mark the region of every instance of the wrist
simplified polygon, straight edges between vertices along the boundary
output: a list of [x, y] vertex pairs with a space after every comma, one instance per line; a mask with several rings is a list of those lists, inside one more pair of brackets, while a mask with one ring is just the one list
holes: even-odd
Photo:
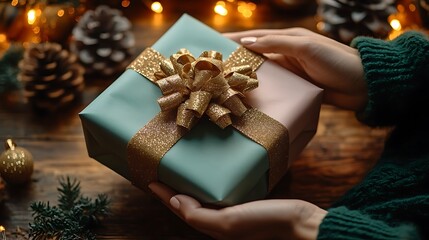
[[327, 214], [327, 211], [320, 208], [317, 208], [313, 213], [313, 214], [306, 219], [302, 221], [302, 223], [296, 226], [295, 233], [296, 239], [299, 240], [316, 240], [319, 232], [319, 227], [323, 220]]

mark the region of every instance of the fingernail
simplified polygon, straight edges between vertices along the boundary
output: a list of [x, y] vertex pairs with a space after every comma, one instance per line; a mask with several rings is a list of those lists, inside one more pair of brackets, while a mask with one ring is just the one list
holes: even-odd
[[154, 193], [153, 189], [156, 187], [155, 184], [156, 183], [150, 183], [148, 186], [149, 190], [153, 193]]
[[254, 43], [258, 40], [257, 39], [256, 37], [244, 37], [240, 39], [240, 42], [244, 45], [249, 45]]
[[170, 203], [172, 207], [178, 210], [180, 207], [180, 203], [178, 199], [176, 197], [172, 197], [170, 200]]

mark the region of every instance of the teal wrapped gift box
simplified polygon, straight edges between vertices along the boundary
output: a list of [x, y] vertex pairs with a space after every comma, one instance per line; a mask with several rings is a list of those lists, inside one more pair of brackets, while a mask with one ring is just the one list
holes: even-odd
[[[198, 124], [174, 145], [161, 159], [158, 169], [158, 179], [179, 192], [193, 196], [203, 202], [218, 205], [231, 205], [263, 198], [268, 194], [268, 178], [269, 164], [267, 152], [262, 146], [254, 142], [230, 126], [223, 130], [203, 117]], [[161, 95], [160, 88], [134, 70], [128, 69], [100, 95], [80, 113], [87, 147], [90, 156], [129, 180], [130, 172], [127, 165], [127, 144], [134, 135], [160, 111], [157, 100]], [[245, 102], [284, 125], [289, 132], [289, 156], [285, 156], [285, 160], [290, 162], [296, 158], [316, 132], [322, 95], [322, 90], [272, 62], [266, 60], [257, 71], [260, 86], [246, 95]], [[151, 47], [167, 57], [186, 47], [195, 57], [205, 50], [215, 50], [228, 57], [239, 45], [193, 18], [185, 14]]]

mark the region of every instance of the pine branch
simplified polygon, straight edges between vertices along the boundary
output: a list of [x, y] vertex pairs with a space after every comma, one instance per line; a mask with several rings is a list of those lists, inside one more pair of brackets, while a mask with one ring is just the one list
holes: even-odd
[[87, 239], [95, 239], [95, 234], [89, 230], [98, 224], [100, 219], [109, 214], [108, 207], [110, 201], [107, 195], [102, 194], [98, 195], [94, 201], [90, 198], [82, 196], [80, 190], [80, 183], [75, 179], [71, 179], [68, 177], [60, 179], [60, 187], [57, 189], [59, 193], [58, 200], [58, 206], [50, 206], [48, 202], [34, 202], [31, 206], [33, 219], [33, 223], [30, 223], [30, 231], [29, 236], [33, 239], [59, 239], [64, 240]]

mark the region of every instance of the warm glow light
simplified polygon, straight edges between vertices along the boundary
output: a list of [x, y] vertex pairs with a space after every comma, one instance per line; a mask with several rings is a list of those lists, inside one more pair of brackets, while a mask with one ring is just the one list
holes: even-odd
[[64, 16], [64, 12], [65, 13], [63, 9], [60, 9], [60, 11], [59, 9], [57, 13], [58, 17], [60, 17]]
[[246, 8], [242, 13], [242, 15], [246, 18], [250, 18], [253, 14], [253, 12], [249, 9]]
[[126, 7], [124, 8], [129, 7], [130, 3], [130, 1], [128, 0], [122, 0], [121, 4], [123, 8], [124, 7]]
[[2, 239], [5, 240], [6, 240], [6, 235], [5, 230], [6, 230], [1, 224], [0, 226], [0, 233], [2, 233]]
[[226, 16], [228, 13], [228, 11], [225, 6], [220, 5], [216, 5], [214, 8], [214, 12], [217, 14], [221, 15], [222, 16]]
[[162, 4], [159, 2], [153, 2], [151, 5], [151, 10], [155, 12], [156, 13], [162, 13], [163, 9]]
[[226, 7], [226, 3], [223, 1], [219, 1], [215, 4], [217, 5], [221, 5], [220, 6]]
[[240, 5], [237, 7], [237, 11], [241, 13], [243, 13], [246, 9], [247, 11], [247, 7], [244, 5]]
[[33, 24], [36, 22], [36, 10], [32, 9], [30, 9], [27, 13], [27, 18], [28, 24], [32, 25]]
[[410, 5], [409, 3], [409, 10], [412, 12], [416, 11], [416, 6], [415, 5], [411, 3]]
[[35, 27], [34, 26], [33, 31], [35, 34], [39, 34], [40, 32], [40, 27]]
[[256, 6], [257, 7], [255, 3], [251, 2], [248, 2], [250, 3], [247, 3], [247, 7], [252, 11], [256, 10]]
[[390, 22], [391, 27], [395, 30], [398, 31], [400, 31], [402, 27], [400, 22], [398, 22], [400, 21], [396, 19], [392, 19]]
[[253, 14], [253, 10], [257, 9], [256, 8], [256, 4], [250, 2], [248, 3], [241, 1], [239, 1], [238, 4], [237, 11], [242, 14], [245, 18], [250, 18]]
[[325, 27], [325, 23], [323, 22], [319, 22], [316, 24], [316, 28], [320, 31], [324, 31]]
[[17, 6], [18, 2], [18, 0], [12, 0], [11, 5], [13, 6]]
[[[0, 34], [0, 43], [3, 43], [7, 41], [7, 38], [5, 34]], [[3, 226], [0, 226], [0, 230], [1, 232], [1, 227]]]

